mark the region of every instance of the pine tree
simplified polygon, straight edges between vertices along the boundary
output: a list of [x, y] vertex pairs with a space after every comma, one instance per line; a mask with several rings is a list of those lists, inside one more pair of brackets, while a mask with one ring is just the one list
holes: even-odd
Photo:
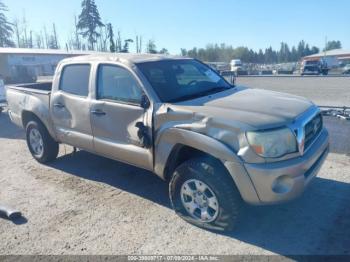
[[311, 54], [317, 54], [321, 51], [320, 50], [318, 47], [314, 46], [311, 48]]
[[77, 27], [80, 31], [80, 33], [83, 37], [88, 39], [89, 47], [90, 49], [94, 50], [95, 44], [97, 42], [97, 38], [100, 37], [100, 33], [98, 33], [97, 28], [103, 27], [104, 25], [101, 20], [101, 18], [98, 10], [94, 0], [83, 0], [81, 5], [82, 9], [77, 26]]
[[328, 41], [324, 50], [325, 51], [327, 51], [337, 49], [341, 49], [342, 47], [342, 45], [340, 41]]
[[162, 48], [159, 52], [159, 54], [162, 54], [169, 55], [169, 51], [165, 48]]
[[23, 47], [22, 46], [20, 35], [20, 31], [19, 20], [17, 19], [15, 19], [13, 24], [13, 28], [14, 30], [17, 43], [17, 47], [19, 48]]
[[5, 17], [5, 12], [9, 11], [8, 10], [5, 4], [0, 0], [0, 47], [11, 47], [15, 46], [14, 42], [12, 41], [12, 37], [13, 31], [12, 24], [8, 21], [6, 15]]
[[53, 34], [52, 38], [53, 40], [53, 44], [52, 48], [54, 49], [58, 49], [60, 48], [59, 46], [57, 34], [56, 29], [55, 23], [53, 23]]
[[122, 50], [120, 51], [123, 53], [129, 53], [129, 44], [135, 42], [131, 39], [128, 39], [124, 40], [124, 46]]
[[73, 45], [75, 50], [80, 50], [81, 48], [81, 43], [80, 38], [78, 30], [79, 32], [79, 30], [77, 26], [77, 19], [75, 15], [74, 20], [74, 45]]
[[300, 58], [299, 56], [298, 58], [298, 53], [296, 47], [294, 46], [292, 47], [291, 56], [291, 62], [297, 62]]
[[114, 39], [114, 33], [113, 28], [111, 23], [107, 24], [107, 26], [108, 36], [110, 44], [110, 51], [111, 53], [115, 53], [116, 51], [116, 47]]
[[123, 48], [122, 47], [122, 39], [120, 31], [118, 30], [116, 42], [116, 52], [121, 52]]
[[31, 30], [29, 34], [28, 44], [28, 48], [33, 48], [33, 33]]
[[151, 39], [151, 40], [148, 41], [147, 46], [147, 53], [154, 54], [158, 53], [157, 52], [156, 48], [155, 41]]
[[298, 57], [300, 58], [305, 56], [305, 41], [303, 40], [299, 42], [297, 50], [298, 52]]
[[40, 49], [43, 48], [43, 40], [41, 34], [35, 34], [35, 36], [36, 48]]
[[142, 53], [142, 36], [140, 35], [136, 35], [136, 53]]

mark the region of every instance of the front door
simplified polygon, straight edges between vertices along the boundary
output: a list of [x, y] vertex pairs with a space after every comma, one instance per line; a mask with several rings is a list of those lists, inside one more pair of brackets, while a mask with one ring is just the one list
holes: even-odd
[[[96, 99], [92, 101], [91, 110], [91, 123], [94, 139], [94, 147], [96, 152], [110, 158], [141, 167], [152, 171], [153, 166], [152, 149], [150, 145], [145, 144], [142, 138], [142, 133], [151, 137], [152, 114], [152, 110], [141, 107], [141, 101], [143, 92], [134, 75], [127, 69], [118, 65], [101, 64], [98, 68], [96, 86]], [[145, 131], [141, 133], [140, 126]]]
[[60, 82], [58, 90], [52, 93], [50, 105], [52, 114], [52, 118], [57, 137], [60, 142], [93, 152], [93, 139], [90, 118], [90, 110], [91, 100], [89, 97], [89, 87], [91, 66], [88, 64], [72, 64], [64, 67], [61, 73]]

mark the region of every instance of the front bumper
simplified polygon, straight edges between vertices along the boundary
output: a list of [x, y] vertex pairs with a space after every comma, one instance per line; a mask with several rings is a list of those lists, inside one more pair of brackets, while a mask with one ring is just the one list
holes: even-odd
[[311, 147], [307, 150], [303, 156], [296, 158], [275, 163], [253, 164], [243, 164], [246, 170], [256, 191], [259, 201], [260, 202], [251, 204], [271, 204], [283, 202], [291, 200], [301, 195], [306, 187], [317, 174], [325, 160], [329, 152], [329, 135], [327, 130], [323, 129], [320, 135]]

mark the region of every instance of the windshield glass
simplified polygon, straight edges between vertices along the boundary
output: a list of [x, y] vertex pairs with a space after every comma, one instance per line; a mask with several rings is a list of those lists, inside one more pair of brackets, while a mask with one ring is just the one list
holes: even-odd
[[148, 80], [163, 103], [164, 102], [176, 102], [188, 100], [196, 98], [225, 90], [231, 88], [232, 86], [213, 70], [209, 67], [195, 60], [190, 60], [171, 60], [155, 62], [146, 62], [137, 64], [138, 67]]

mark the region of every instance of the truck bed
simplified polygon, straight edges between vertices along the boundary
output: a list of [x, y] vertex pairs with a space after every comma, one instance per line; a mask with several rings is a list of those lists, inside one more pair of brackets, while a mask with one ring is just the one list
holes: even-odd
[[38, 93], [50, 93], [51, 91], [52, 86], [52, 82], [45, 82], [43, 83], [35, 83], [25, 84], [13, 85], [9, 85], [7, 88], [19, 90], [20, 91]]
[[45, 124], [48, 129], [50, 128], [50, 119], [49, 114], [50, 98], [52, 82], [45, 82], [43, 83], [22, 84], [16, 85], [11, 85], [7, 86], [7, 98], [9, 113], [11, 120], [19, 126], [23, 125], [22, 117], [24, 112], [29, 112], [34, 114], [39, 117], [41, 121]]

